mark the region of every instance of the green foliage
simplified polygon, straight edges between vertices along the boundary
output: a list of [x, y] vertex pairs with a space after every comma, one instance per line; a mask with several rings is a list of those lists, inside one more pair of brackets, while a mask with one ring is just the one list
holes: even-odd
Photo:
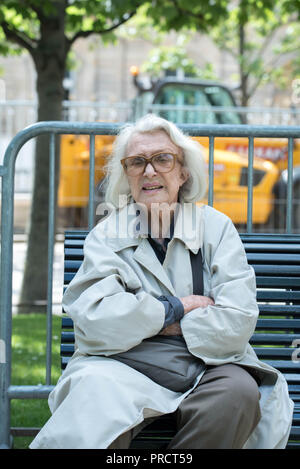
[[148, 7], [146, 3], [138, 9], [138, 13], [135, 15], [127, 22], [119, 28], [117, 33], [118, 37], [124, 38], [129, 40], [134, 39], [142, 39], [151, 43], [158, 46], [162, 44], [166, 36], [166, 32], [162, 31], [160, 27], [155, 23], [153, 18], [152, 18], [147, 15]]
[[189, 0], [188, 2], [185, 0], [166, 0], [162, 1], [158, 0], [153, 0], [147, 4], [147, 15], [153, 18], [156, 24], [157, 22], [164, 31], [173, 30], [178, 31], [185, 27], [189, 29], [207, 31], [218, 22], [225, 19], [228, 15], [228, 8], [230, 4], [230, 0], [202, 0], [200, 3], [199, 0]]
[[[154, 0], [150, 3], [146, 2], [145, 7], [147, 17], [151, 17], [163, 32], [172, 30], [179, 31], [186, 27], [191, 31], [201, 31], [209, 34], [219, 48], [231, 54], [236, 61], [240, 73], [239, 80], [241, 84], [243, 97], [242, 102], [246, 104], [251, 96], [259, 86], [268, 82], [276, 83], [276, 86], [283, 86], [287, 81], [286, 68], [278, 65], [279, 55], [282, 57], [286, 52], [288, 48], [293, 51], [299, 49], [299, 34], [291, 35], [283, 41], [286, 51], [282, 46], [279, 53], [273, 46], [280, 43], [276, 36], [277, 32], [291, 21], [298, 22], [300, 11], [300, 0], [244, 0], [233, 2], [229, 0], [207, 0], [203, 1], [193, 0], [186, 2], [186, 0]], [[293, 60], [291, 69], [294, 76], [299, 69], [299, 60]], [[268, 59], [264, 58], [266, 50]]]
[[43, 27], [52, 24], [52, 30], [58, 29], [60, 24], [64, 24], [65, 43], [60, 45], [68, 50], [74, 41], [81, 37], [87, 37], [92, 34], [100, 34], [105, 42], [117, 39], [113, 31], [135, 14], [137, 10], [144, 2], [140, 0], [75, 0], [69, 3], [61, 0], [25, 0], [2, 0], [0, 6], [0, 53], [6, 55], [10, 53], [19, 53], [23, 49], [27, 49], [33, 56], [35, 50], [43, 47]]
[[300, 0], [283, 0], [282, 3], [282, 7], [284, 11], [290, 14], [292, 14], [299, 19], [300, 11]]
[[147, 61], [145, 61], [141, 68], [142, 73], [146, 73], [152, 77], [157, 78], [161, 76], [163, 72], [181, 70], [186, 75], [207, 79], [216, 79], [212, 65], [208, 63], [202, 70], [197, 66], [192, 59], [189, 58], [184, 47], [176, 45], [174, 46], [161, 46], [151, 50]]
[[203, 68], [198, 67], [192, 59], [188, 55], [185, 47], [195, 33], [183, 27], [176, 37], [175, 45], [172, 46], [163, 44], [167, 42], [167, 32], [161, 30], [151, 17], [147, 16], [148, 7], [147, 3], [139, 9], [139, 13], [118, 31], [118, 37], [129, 39], [142, 39], [155, 46], [149, 53], [147, 58], [141, 67], [141, 72], [153, 78], [158, 78], [165, 74], [165, 72], [181, 70], [185, 75], [214, 80], [217, 78], [211, 63], [207, 63]]
[[247, 0], [240, 0], [238, 4], [230, 10], [227, 19], [211, 29], [210, 36], [221, 50], [227, 51], [237, 62], [240, 74], [239, 81], [244, 83], [243, 88], [243, 102], [246, 103], [258, 87], [271, 82], [279, 88], [286, 86], [289, 80], [293, 78], [293, 72], [288, 79], [285, 66], [277, 65], [287, 53], [299, 49], [299, 25], [297, 34], [286, 34], [290, 27], [288, 25], [295, 22], [295, 17], [290, 15], [290, 10], [286, 8], [286, 2], [282, 0], [276, 2]]
[[294, 21], [289, 23], [288, 27], [286, 29], [285, 34], [281, 42], [274, 47], [274, 52], [278, 55], [287, 55], [287, 57], [291, 57], [288, 64], [289, 71], [292, 77], [299, 77], [300, 73], [300, 59], [298, 54], [300, 46], [300, 25], [298, 21]]

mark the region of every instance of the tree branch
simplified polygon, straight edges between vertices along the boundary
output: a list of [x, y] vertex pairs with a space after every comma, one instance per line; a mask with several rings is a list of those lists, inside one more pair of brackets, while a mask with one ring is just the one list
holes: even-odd
[[233, 48], [231, 49], [223, 44], [217, 44], [219, 43], [215, 41], [215, 42], [218, 46], [220, 49], [229, 54], [235, 59], [238, 60], [239, 54], [235, 52], [235, 50]]
[[204, 20], [204, 18], [203, 14], [199, 13], [198, 14], [191, 12], [193, 11], [187, 10], [183, 8], [178, 5], [178, 1], [176, 0], [171, 0], [174, 6], [177, 10], [180, 13], [184, 15], [188, 15], [192, 17], [197, 19]]
[[26, 0], [22, 0], [21, 2], [24, 6], [24, 8], [27, 8], [31, 10], [36, 13], [37, 16], [40, 21], [44, 16], [42, 12], [42, 9], [38, 7], [38, 6], [31, 3], [30, 1]]
[[116, 29], [120, 26], [125, 23], [136, 14], [136, 10], [132, 11], [134, 12], [130, 12], [128, 17], [123, 19], [116, 24], [106, 29], [100, 30], [94, 30], [94, 29], [83, 31], [78, 31], [72, 38], [68, 40], [70, 47], [77, 39], [81, 38], [85, 38], [91, 35], [92, 34], [101, 34], [99, 35], [105, 34], [111, 32]]
[[248, 92], [249, 99], [251, 97], [252, 97], [256, 90], [259, 86], [262, 81], [263, 77], [263, 75], [262, 75], [258, 77], [257, 78], [257, 79], [251, 88], [249, 87], [250, 88]]
[[277, 29], [273, 29], [269, 34], [269, 35], [265, 37], [263, 42], [259, 48], [257, 48], [257, 52], [254, 58], [254, 60], [256, 60], [260, 57], [261, 57], [263, 53], [264, 53], [268, 46], [271, 42], [273, 38], [277, 31]]
[[21, 33], [17, 30], [12, 27], [5, 21], [1, 21], [0, 24], [4, 32], [7, 39], [8, 40], [15, 43], [21, 47], [26, 49], [31, 55], [34, 55], [34, 51], [37, 44], [37, 41], [34, 40], [28, 37], [25, 33]]

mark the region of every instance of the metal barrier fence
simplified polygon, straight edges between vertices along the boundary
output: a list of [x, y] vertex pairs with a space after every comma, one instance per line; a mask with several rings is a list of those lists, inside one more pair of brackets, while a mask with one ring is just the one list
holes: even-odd
[[[1, 260], [0, 283], [0, 397], [0, 447], [9, 448], [11, 444], [10, 411], [10, 399], [29, 399], [47, 398], [52, 388], [51, 381], [51, 359], [53, 255], [55, 240], [54, 226], [55, 202], [55, 136], [63, 134], [84, 134], [90, 136], [89, 203], [88, 224], [91, 229], [94, 224], [94, 182], [95, 160], [95, 135], [116, 135], [123, 124], [65, 122], [41, 122], [28, 127], [16, 135], [10, 143], [5, 153], [3, 163], [0, 167], [0, 177], [2, 181], [1, 226]], [[15, 164], [19, 151], [26, 142], [43, 134], [48, 134], [50, 138], [49, 156], [50, 160], [49, 183], [49, 198], [48, 267], [47, 335], [46, 354], [46, 381], [44, 385], [25, 385], [19, 386], [11, 384], [11, 347], [12, 325], [12, 280], [14, 197], [14, 182]], [[293, 142], [295, 138], [300, 138], [300, 127], [252, 126], [212, 125], [183, 124], [178, 126], [191, 136], [204, 136], [209, 137], [209, 164], [208, 168], [209, 176], [208, 204], [213, 206], [214, 152], [214, 137], [248, 137], [248, 197], [247, 232], [252, 233], [253, 174], [254, 148], [254, 138], [280, 137], [288, 139], [288, 180], [286, 226], [286, 233], [292, 232], [292, 210]]]
[[[152, 112], [178, 123], [202, 122], [211, 125], [219, 121], [219, 116], [224, 116], [224, 123], [235, 124], [241, 117], [248, 125], [273, 125], [296, 126], [300, 125], [300, 110], [295, 106], [289, 108], [269, 107], [214, 106], [155, 104], [145, 103], [141, 96], [129, 101], [112, 103], [100, 101], [63, 101], [63, 120], [74, 122], [122, 122], [138, 118], [148, 112]], [[37, 102], [30, 100], [0, 100], [0, 165], [2, 161], [1, 157], [8, 144], [15, 134], [37, 121]], [[34, 152], [32, 141], [23, 148], [17, 163], [16, 172], [15, 191], [22, 193], [30, 193], [32, 189], [34, 161], [32, 156]]]

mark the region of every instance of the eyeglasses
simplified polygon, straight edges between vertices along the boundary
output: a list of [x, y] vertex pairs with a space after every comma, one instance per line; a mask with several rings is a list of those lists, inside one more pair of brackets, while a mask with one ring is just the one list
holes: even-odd
[[150, 163], [156, 172], [160, 172], [165, 173], [172, 171], [178, 158], [178, 155], [169, 152], [167, 153], [157, 153], [148, 158], [138, 155], [124, 158], [120, 161], [126, 173], [131, 176], [137, 176], [144, 173], [146, 166]]

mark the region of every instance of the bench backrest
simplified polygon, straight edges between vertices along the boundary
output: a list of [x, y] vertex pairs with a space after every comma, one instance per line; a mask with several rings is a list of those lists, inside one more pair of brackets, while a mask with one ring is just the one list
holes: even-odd
[[[300, 342], [300, 236], [291, 235], [241, 234], [248, 261], [253, 267], [256, 273], [257, 289], [257, 299], [260, 312], [255, 332], [250, 341], [258, 357], [273, 366], [284, 374], [288, 383], [290, 396], [295, 402], [295, 410], [293, 426], [291, 436], [300, 441], [300, 350]], [[65, 289], [77, 271], [83, 259], [83, 245], [87, 232], [81, 231], [73, 231], [65, 233], [65, 256], [64, 287]], [[63, 317], [62, 322], [61, 364], [63, 370], [74, 351], [74, 337], [72, 320], [68, 317]]]

